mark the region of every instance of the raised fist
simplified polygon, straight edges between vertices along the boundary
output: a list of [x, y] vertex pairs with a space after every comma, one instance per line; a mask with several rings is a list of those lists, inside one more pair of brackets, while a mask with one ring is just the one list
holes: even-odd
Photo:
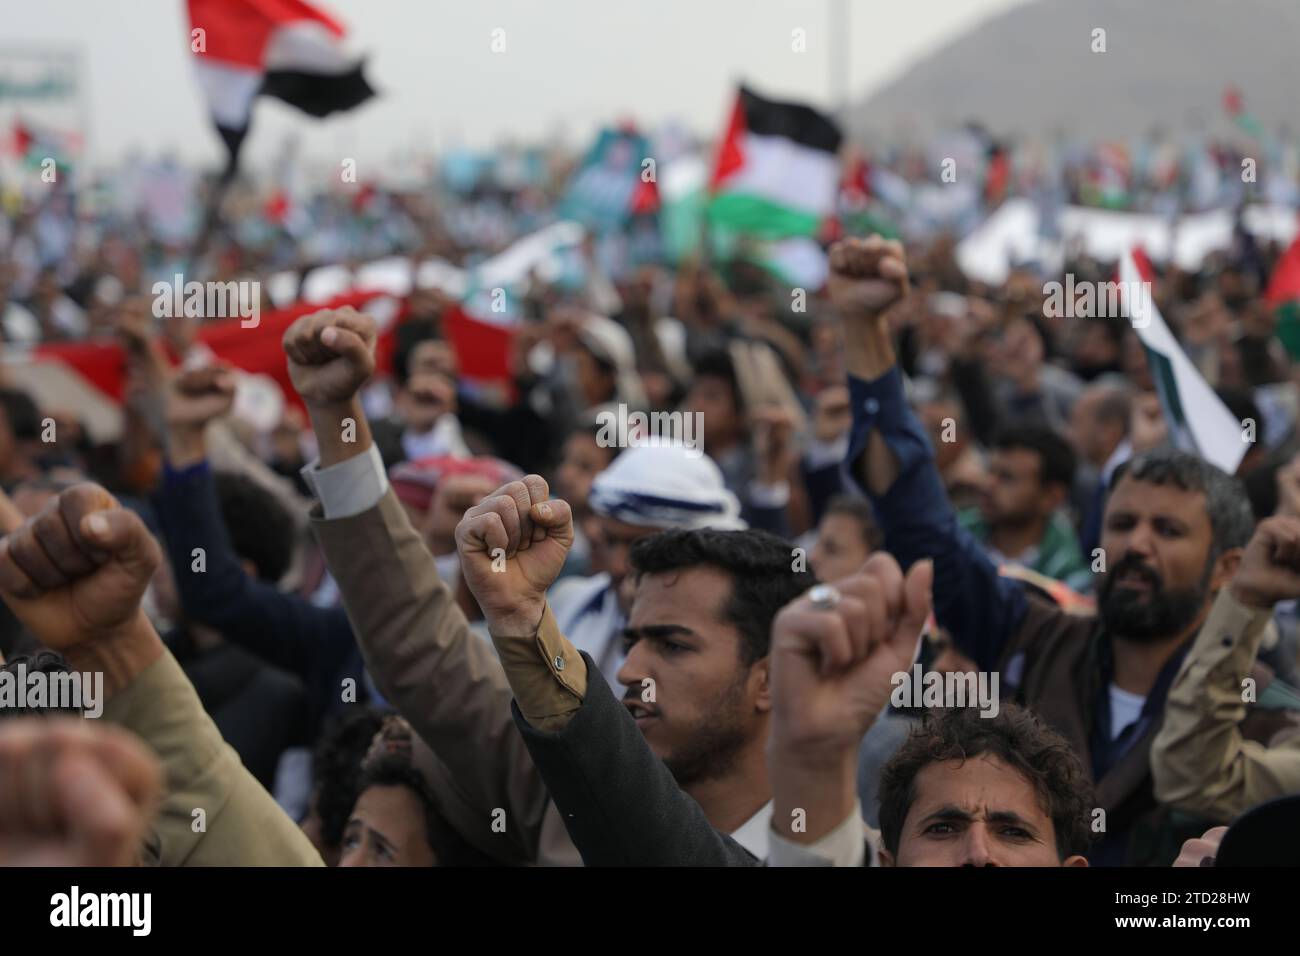
[[455, 533], [462, 574], [486, 618], [490, 631], [496, 636], [527, 637], [534, 633], [544, 613], [546, 592], [558, 576], [574, 539], [571, 509], [566, 501], [550, 498], [547, 482], [538, 475], [531, 475], [505, 485], [466, 512]]
[[349, 307], [335, 310], [325, 310], [301, 317], [286, 330], [283, 341], [291, 379], [299, 394], [308, 405], [323, 406], [347, 403], [352, 399], [374, 370], [374, 350], [377, 333], [374, 319]]
[[848, 238], [835, 243], [829, 250], [828, 291], [832, 302], [845, 319], [875, 319], [909, 293], [909, 281], [904, 249], [900, 242], [873, 235], [866, 238]]
[[207, 366], [183, 371], [176, 375], [168, 385], [165, 402], [165, 417], [168, 428], [200, 430], [210, 421], [229, 412], [233, 404], [237, 382], [234, 373], [225, 366]]
[[103, 487], [87, 483], [70, 488], [49, 501], [38, 515], [15, 527], [0, 542], [0, 595], [22, 622], [48, 647], [60, 651], [91, 642], [112, 638], [139, 622], [141, 597], [160, 561], [160, 548], [138, 516], [122, 508]]
[[0, 866], [129, 866], [137, 862], [141, 843], [161, 797], [163, 776], [158, 761], [139, 741], [120, 728], [95, 722], [60, 718], [47, 720], [23, 719], [0, 722]]
[[1300, 518], [1285, 516], [1275, 516], [1261, 521], [1248, 543], [1231, 585], [1233, 596], [1242, 603], [1257, 608], [1271, 608], [1279, 602], [1300, 597]]
[[879, 551], [855, 574], [830, 586], [821, 585], [823, 602], [816, 604], [817, 587], [779, 611], [772, 628], [773, 746], [832, 764], [856, 754], [860, 739], [889, 701], [893, 675], [911, 666], [920, 634], [930, 612], [932, 571], [930, 562], [917, 562], [905, 579], [894, 557]]

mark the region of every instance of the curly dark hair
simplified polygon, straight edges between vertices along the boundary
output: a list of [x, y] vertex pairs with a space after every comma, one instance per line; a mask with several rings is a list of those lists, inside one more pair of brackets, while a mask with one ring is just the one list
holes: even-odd
[[426, 780], [405, 755], [387, 754], [366, 762], [357, 781], [356, 792], [357, 799], [369, 788], [379, 786], [404, 786], [415, 794], [424, 811], [426, 839], [438, 866], [474, 866], [493, 865], [493, 861], [469, 844], [455, 831], [438, 810], [436, 801]]
[[374, 736], [383, 724], [384, 714], [371, 707], [348, 708], [332, 720], [324, 730], [313, 753], [313, 801], [319, 817], [322, 843], [330, 847], [338, 847], [342, 842], [344, 831], [356, 799], [361, 771], [361, 764]]
[[963, 761], [985, 754], [993, 755], [1014, 769], [1033, 785], [1041, 804], [1052, 820], [1059, 858], [1086, 853], [1093, 836], [1088, 819], [1089, 810], [1095, 806], [1094, 787], [1069, 743], [1028, 709], [1005, 703], [996, 717], [985, 718], [974, 708], [953, 708], [929, 711], [907, 740], [882, 769], [879, 794], [882, 840], [891, 854], [897, 855], [904, 821], [916, 797], [915, 782], [919, 772], [932, 763]]
[[732, 581], [731, 595], [724, 610], [725, 618], [740, 631], [742, 663], [748, 665], [766, 656], [769, 652], [771, 624], [778, 611], [817, 582], [811, 570], [794, 570], [793, 546], [786, 540], [763, 530], [676, 529], [662, 532], [636, 541], [629, 550], [629, 559], [635, 574], [659, 573], [701, 566], [715, 567], [727, 573]]

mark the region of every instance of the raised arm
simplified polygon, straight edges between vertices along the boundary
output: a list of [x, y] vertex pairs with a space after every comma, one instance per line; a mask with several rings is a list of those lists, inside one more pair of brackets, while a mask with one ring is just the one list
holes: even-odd
[[924, 557], [934, 560], [933, 604], [938, 621], [951, 632], [958, 646], [985, 670], [996, 669], [1023, 616], [1026, 604], [1019, 585], [1001, 577], [978, 543], [958, 526], [934, 462], [934, 453], [924, 429], [908, 404], [886, 320], [887, 311], [908, 294], [908, 276], [902, 245], [874, 237], [841, 241], [831, 248], [829, 288], [832, 301], [843, 322], [853, 424], [846, 461], [849, 474], [870, 497], [885, 535], [885, 547], [905, 569]]
[[23, 623], [49, 648], [62, 652], [72, 670], [104, 674], [105, 718], [136, 733], [160, 759], [166, 772], [166, 791], [155, 827], [162, 865], [322, 865], [319, 856], [305, 837], [240, 762], [203, 709], [195, 691], [143, 613], [139, 602], [160, 558], [159, 548], [137, 515], [123, 509], [103, 488], [83, 483], [53, 498], [39, 515], [10, 530], [0, 545], [0, 594]]
[[1244, 738], [1239, 725], [1247, 712], [1245, 687], [1274, 604], [1300, 597], [1300, 517], [1272, 517], [1261, 523], [1248, 545], [1232, 584], [1221, 592], [1186, 657], [1168, 694], [1162, 727], [1153, 744], [1150, 761], [1158, 800], [1227, 823], [1257, 804], [1300, 790], [1300, 738], [1293, 737], [1275, 749]]
[[[369, 672], [379, 690], [409, 722], [440, 762], [436, 770], [444, 814], [464, 838], [503, 862], [535, 862], [548, 795], [511, 718], [511, 690], [491, 647], [473, 631], [389, 485], [357, 393], [374, 369], [375, 322], [351, 308], [303, 316], [286, 331], [284, 345], [293, 382], [306, 404], [321, 456], [303, 472], [321, 501], [311, 523], [339, 589]], [[505, 810], [505, 833], [493, 829], [494, 811]]]
[[546, 602], [546, 592], [559, 573], [574, 537], [569, 504], [550, 497], [547, 483], [537, 474], [506, 485], [468, 511], [455, 532], [465, 580], [482, 608], [514, 695], [516, 723], [586, 865], [752, 865], [758, 862], [729, 837], [715, 831], [696, 802], [682, 791], [666, 766], [653, 753], [631, 716], [591, 664], [560, 632]]
[[232, 546], [220, 511], [215, 478], [209, 463], [205, 432], [210, 422], [230, 410], [236, 384], [228, 369], [211, 366], [178, 373], [166, 388], [167, 461], [163, 476], [153, 498], [182, 607], [187, 617], [219, 630], [227, 639], [246, 648], [268, 662], [300, 675], [311, 690], [315, 711], [319, 714], [328, 695], [340, 693], [335, 681], [356, 646], [344, 611], [318, 607], [298, 596], [285, 593], [245, 572]]

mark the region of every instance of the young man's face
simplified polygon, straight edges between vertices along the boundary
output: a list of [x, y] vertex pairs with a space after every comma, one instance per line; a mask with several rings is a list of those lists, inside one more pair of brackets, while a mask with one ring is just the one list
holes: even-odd
[[370, 786], [359, 795], [344, 832], [339, 863], [340, 867], [427, 867], [435, 865], [436, 861], [429, 845], [424, 809], [417, 795], [406, 786]]
[[731, 579], [725, 572], [708, 566], [640, 576], [627, 632], [628, 655], [617, 677], [626, 688], [624, 699], [651, 749], [662, 759], [682, 786], [726, 773], [744, 748], [765, 741], [770, 703], [766, 657], [752, 665], [742, 665], [741, 636], [734, 625], [724, 620], [723, 610], [731, 596]]
[[1138, 481], [1125, 475], [1115, 487], [1107, 501], [1101, 539], [1107, 567], [1099, 591], [1100, 612], [1109, 629], [1121, 637], [1136, 639], [1157, 639], [1177, 636], [1191, 625], [1210, 597], [1232, 574], [1235, 549], [1219, 559], [1207, 580], [1206, 572], [1213, 536], [1204, 493]]
[[994, 450], [990, 456], [990, 478], [981, 505], [984, 518], [991, 525], [1022, 525], [1051, 514], [1064, 496], [1064, 490], [1058, 487], [1044, 484], [1041, 478], [1042, 460], [1036, 452], [1021, 447]]
[[987, 753], [971, 759], [929, 764], [918, 773], [913, 784], [915, 797], [903, 822], [896, 859], [884, 849], [881, 856], [887, 865], [947, 867], [966, 866], [1087, 866], [1083, 856], [1072, 856], [1063, 861], [1058, 856], [1053, 821], [1041, 805], [1032, 783], [1000, 759]]
[[813, 570], [821, 581], [831, 582], [850, 576], [862, 566], [870, 555], [870, 548], [865, 540], [861, 523], [851, 515], [838, 512], [828, 512], [823, 517], [818, 529], [816, 542], [809, 555]]

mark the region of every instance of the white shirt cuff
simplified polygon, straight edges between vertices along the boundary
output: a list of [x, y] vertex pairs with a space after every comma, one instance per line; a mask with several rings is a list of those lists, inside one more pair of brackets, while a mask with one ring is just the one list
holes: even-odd
[[339, 463], [322, 469], [318, 458], [314, 459], [301, 469], [301, 474], [314, 495], [321, 503], [325, 518], [329, 520], [345, 518], [360, 514], [376, 506], [387, 492], [389, 484], [381, 455], [373, 443], [366, 452]]
[[767, 861], [769, 866], [806, 867], [860, 867], [866, 865], [866, 828], [862, 820], [860, 802], [855, 801], [853, 812], [836, 828], [812, 844], [795, 843], [773, 829], [769, 838], [769, 852]]

